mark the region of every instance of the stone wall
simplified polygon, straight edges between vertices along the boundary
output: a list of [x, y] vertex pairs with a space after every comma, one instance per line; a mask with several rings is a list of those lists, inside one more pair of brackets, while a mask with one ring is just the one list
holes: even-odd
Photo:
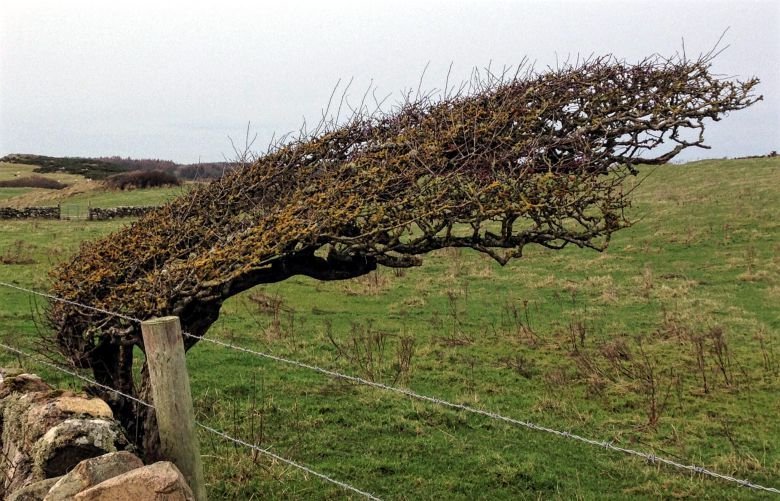
[[53, 389], [36, 375], [23, 373], [20, 369], [0, 369], [0, 446], [3, 458], [0, 462], [0, 499], [11, 501], [60, 501], [69, 500], [112, 501], [154, 499], [177, 501], [194, 500], [193, 494], [179, 470], [170, 462], [159, 462], [146, 466], [132, 452], [132, 447], [108, 405], [102, 400], [65, 390]]
[[[62, 214], [60, 206], [48, 206], [46, 207], [26, 207], [22, 208], [0, 207], [0, 220], [17, 219], [60, 219]], [[157, 208], [156, 206], [122, 206], [111, 208], [104, 208], [90, 207], [88, 210], [88, 220], [108, 220], [117, 218], [134, 217], [139, 217]]]
[[22, 208], [0, 207], [0, 219], [24, 219], [28, 218], [49, 219], [60, 219], [60, 206], [51, 206], [49, 207], [28, 207]]
[[88, 219], [93, 220], [104, 220], [127, 217], [139, 217], [156, 208], [153, 206], [119, 206], [121, 207], [109, 208], [96, 208], [90, 207], [89, 212]]

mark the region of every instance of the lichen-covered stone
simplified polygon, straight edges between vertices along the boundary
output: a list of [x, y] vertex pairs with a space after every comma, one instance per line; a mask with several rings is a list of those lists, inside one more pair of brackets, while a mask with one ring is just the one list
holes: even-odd
[[141, 468], [145, 465], [137, 456], [125, 451], [119, 451], [81, 461], [76, 467], [62, 477], [50, 490], [43, 501], [64, 501], [72, 499], [76, 494], [107, 480], [137, 468]]
[[0, 383], [6, 378], [13, 377], [27, 372], [23, 369], [18, 367], [0, 367]]
[[98, 398], [87, 398], [80, 396], [63, 395], [52, 401], [52, 405], [60, 412], [72, 415], [81, 415], [94, 417], [113, 418], [113, 413], [106, 402]]
[[3, 400], [4, 407], [3, 420], [9, 428], [9, 435], [15, 437], [23, 437], [27, 447], [35, 442], [52, 427], [68, 418], [86, 417], [111, 419], [113, 415], [111, 410], [105, 402], [96, 398], [87, 398], [68, 391], [47, 389], [47, 391], [34, 391], [22, 394], [12, 395]]
[[10, 494], [20, 489], [32, 481], [32, 463], [28, 455], [24, 454], [17, 446], [15, 442], [6, 440], [3, 444], [3, 449], [2, 453], [4, 458], [3, 467], [3, 478], [0, 487], [0, 499], [4, 499]]
[[129, 444], [117, 422], [103, 418], [67, 419], [48, 430], [32, 447], [33, 473], [36, 477], [42, 478], [63, 475], [83, 460], [116, 451], [128, 448]]
[[53, 478], [45, 479], [28, 485], [17, 490], [8, 496], [6, 501], [40, 501], [44, 500], [51, 487], [57, 483], [60, 479], [60, 477], [55, 477]]
[[[24, 373], [17, 374], [11, 369], [0, 380], [0, 437], [4, 436], [5, 411], [9, 401], [9, 397], [15, 394], [24, 394], [51, 390], [50, 386], [44, 382], [37, 375]], [[9, 369], [1, 369], [6, 372]]]
[[117, 476], [88, 489], [74, 496], [74, 501], [194, 501], [194, 496], [180, 471], [171, 462], [163, 461], [141, 468], [135, 469], [127, 473]]
[[3, 476], [0, 482], [0, 499], [5, 499], [12, 493], [34, 481], [44, 478], [32, 478], [32, 462], [26, 451], [29, 445], [25, 439], [36, 432], [29, 429], [24, 418], [28, 406], [27, 402], [31, 401], [35, 395], [41, 395], [51, 391], [51, 387], [44, 382], [36, 375], [23, 373], [12, 377], [6, 377], [0, 384], [0, 442], [2, 458], [2, 470]]
[[8, 377], [15, 372], [9, 369], [0, 380], [0, 430], [2, 462], [0, 485], [0, 499], [6, 499], [12, 494], [33, 483], [62, 475], [85, 459], [129, 448], [129, 444], [108, 405], [100, 399], [82, 396], [70, 391], [53, 389], [37, 376], [30, 374], [18, 374]]
[[41, 380], [39, 376], [32, 374], [23, 373], [15, 375], [5, 376], [0, 381], [0, 399], [4, 399], [14, 392], [25, 393], [50, 390], [50, 386]]

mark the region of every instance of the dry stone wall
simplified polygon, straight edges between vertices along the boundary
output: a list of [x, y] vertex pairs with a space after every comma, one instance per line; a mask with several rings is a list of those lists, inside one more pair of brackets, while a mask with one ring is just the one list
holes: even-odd
[[156, 208], [153, 206], [119, 206], [121, 207], [107, 208], [98, 208], [90, 207], [88, 218], [91, 220], [105, 220], [117, 218], [132, 217], [139, 217]]
[[11, 501], [48, 501], [83, 500], [100, 501], [143, 500], [194, 501], [193, 493], [180, 472], [171, 462], [160, 462], [145, 466], [139, 458], [132, 453], [132, 447], [108, 405], [102, 400], [65, 390], [54, 389], [37, 376], [18, 369], [0, 369], [0, 447], [3, 459], [0, 468], [0, 499]]
[[46, 207], [28, 207], [22, 208], [0, 207], [0, 219], [26, 219], [30, 218], [45, 219], [60, 219], [60, 206], [48, 206]]
[[[62, 219], [62, 212], [60, 206], [48, 206], [46, 207], [26, 207], [22, 208], [0, 207], [0, 220], [21, 219]], [[108, 220], [118, 218], [139, 217], [157, 208], [156, 206], [119, 206], [121, 207], [105, 208], [89, 207], [87, 216], [89, 220]]]

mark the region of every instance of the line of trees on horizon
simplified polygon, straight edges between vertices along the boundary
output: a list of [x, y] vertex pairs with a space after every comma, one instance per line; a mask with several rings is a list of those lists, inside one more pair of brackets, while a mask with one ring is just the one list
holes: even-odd
[[115, 174], [133, 171], [161, 171], [173, 175], [182, 180], [208, 180], [219, 179], [226, 173], [235, 168], [236, 164], [232, 162], [211, 162], [191, 164], [180, 164], [169, 160], [155, 159], [135, 159], [128, 157], [115, 156], [94, 158], [82, 157], [55, 157], [31, 154], [11, 154], [0, 158], [0, 162], [34, 165], [39, 166], [35, 170], [40, 173], [53, 172], [65, 172], [84, 175], [93, 179], [103, 179]]
[[130, 157], [110, 156], [112, 157], [100, 157], [96, 160], [101, 160], [111, 164], [120, 166], [129, 171], [139, 170], [146, 171], [156, 170], [171, 173], [180, 179], [189, 180], [218, 179], [226, 172], [233, 169], [236, 165], [232, 162], [209, 162], [190, 164], [180, 164], [170, 160], [156, 159], [134, 159]]

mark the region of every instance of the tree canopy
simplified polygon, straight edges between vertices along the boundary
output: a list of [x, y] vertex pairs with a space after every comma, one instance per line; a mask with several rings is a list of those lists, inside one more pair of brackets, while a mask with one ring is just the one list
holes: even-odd
[[[528, 70], [477, 75], [468, 85], [435, 95], [410, 96], [388, 112], [368, 113], [363, 103], [346, 122], [324, 122], [314, 131], [273, 146], [268, 152], [214, 182], [198, 186], [136, 222], [104, 238], [84, 244], [79, 253], [54, 271], [52, 293], [58, 297], [139, 318], [178, 314], [185, 331], [202, 336], [218, 316], [223, 300], [254, 286], [302, 274], [325, 281], [360, 276], [381, 266], [404, 267], [420, 265], [424, 253], [446, 247], [469, 247], [502, 263], [521, 256], [525, 245], [536, 244], [556, 249], [571, 245], [603, 250], [612, 233], [630, 224], [623, 211], [630, 204], [624, 179], [636, 173], [637, 164], [664, 164], [688, 147], [704, 147], [704, 124], [762, 99], [752, 93], [759, 80], [740, 81], [712, 74], [710, 54], [696, 59], [651, 57], [632, 65], [609, 56], [539, 72]], [[126, 320], [58, 301], [47, 310], [57, 348], [78, 366], [92, 368], [100, 382], [132, 393], [132, 345], [142, 345], [139, 326]]]

